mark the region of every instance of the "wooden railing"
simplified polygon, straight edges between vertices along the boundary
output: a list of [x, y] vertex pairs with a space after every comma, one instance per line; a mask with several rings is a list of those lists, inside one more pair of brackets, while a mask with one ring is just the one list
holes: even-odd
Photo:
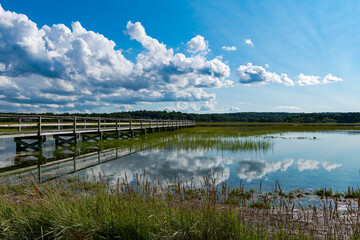
[[71, 116], [55, 116], [33, 115], [0, 115], [0, 137], [21, 136], [42, 136], [66, 133], [86, 133], [106, 131], [136, 130], [140, 129], [178, 127], [188, 127], [196, 125], [194, 121], [180, 120], [148, 119], [134, 119], [89, 117]]

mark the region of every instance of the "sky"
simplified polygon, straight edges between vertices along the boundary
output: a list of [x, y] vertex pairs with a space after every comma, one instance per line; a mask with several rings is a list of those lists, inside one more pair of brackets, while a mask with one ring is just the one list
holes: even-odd
[[204, 113], [251, 112], [360, 112], [360, 43], [360, 4], [357, 0], [341, 1], [330, 1], [226, 0], [219, 1], [187, 0], [148, 1], [128, 0], [54, 0], [50, 1], [40, 0], [0, 0], [0, 112], [28, 112], [39, 113], [110, 112], [144, 110], [159, 110]]

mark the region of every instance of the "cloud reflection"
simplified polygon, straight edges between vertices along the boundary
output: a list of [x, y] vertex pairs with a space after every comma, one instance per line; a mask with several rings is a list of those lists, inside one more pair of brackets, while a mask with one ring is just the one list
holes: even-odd
[[220, 156], [211, 156], [206, 154], [202, 151], [190, 152], [183, 151], [175, 152], [151, 151], [145, 151], [139, 153], [97, 166], [89, 169], [81, 173], [91, 176], [93, 172], [96, 174], [100, 172], [110, 177], [110, 181], [116, 182], [118, 178], [122, 178], [126, 175], [129, 182], [132, 182], [136, 180], [136, 174], [142, 174], [145, 169], [147, 179], [154, 181], [159, 177], [163, 179], [162, 169], [165, 173], [168, 180], [177, 176], [184, 181], [192, 181], [197, 185], [199, 185], [205, 175], [213, 174], [217, 181], [217, 183], [227, 180], [230, 175], [230, 169], [224, 165], [233, 163], [233, 159]]
[[266, 174], [278, 171], [278, 170], [285, 171], [294, 163], [294, 159], [284, 159], [283, 161], [275, 162], [268, 162], [264, 160], [260, 160], [249, 159], [239, 162], [239, 166], [236, 171], [238, 176], [242, 179], [246, 179], [249, 183], [250, 182], [255, 179], [259, 179], [263, 178]]
[[311, 170], [318, 169], [319, 167], [320, 162], [316, 160], [309, 160], [299, 159], [297, 162], [298, 166], [298, 170], [301, 172], [305, 171], [306, 170]]
[[282, 161], [274, 162], [269, 162], [264, 160], [252, 159], [247, 159], [240, 162], [236, 172], [239, 178], [245, 179], [250, 182], [256, 179], [262, 179], [266, 174], [273, 173], [279, 170], [283, 172], [287, 171], [287, 169], [293, 165], [297, 166], [298, 171], [301, 172], [308, 170], [314, 170], [318, 169], [322, 166], [326, 171], [330, 172], [333, 170], [342, 166], [342, 164], [328, 162], [326, 161], [311, 160], [299, 159], [296, 161], [290, 158]]
[[327, 170], [329, 172], [333, 170], [334, 169], [338, 168], [342, 166], [342, 164], [341, 164], [326, 162], [327, 161], [323, 162], [322, 163], [323, 168]]

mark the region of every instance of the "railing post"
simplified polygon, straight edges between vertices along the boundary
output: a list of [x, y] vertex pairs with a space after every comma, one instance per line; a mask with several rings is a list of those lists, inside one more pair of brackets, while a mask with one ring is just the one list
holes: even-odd
[[77, 143], [77, 135], [76, 131], [77, 125], [77, 118], [75, 115], [74, 120], [74, 133], [73, 131], [74, 135], [74, 143]]
[[40, 115], [38, 118], [38, 134], [39, 138], [41, 135], [42, 121], [42, 119]]
[[143, 129], [143, 121], [142, 120], [140, 121], [141, 129]]
[[98, 121], [98, 130], [100, 133], [101, 123], [101, 118], [99, 116]]
[[18, 120], [18, 125], [19, 123], [18, 130], [20, 133], [22, 129], [21, 126], [21, 116]]
[[[42, 126], [42, 119], [40, 115], [38, 118], [38, 148], [41, 149], [42, 149], [43, 145], [43, 140], [41, 134], [42, 130], [41, 132], [42, 128], [41, 130]], [[42, 155], [42, 152], [41, 153]]]
[[87, 123], [86, 119], [84, 119], [84, 127], [86, 130], [87, 126], [86, 125]]
[[61, 119], [59, 119], [61, 118], [57, 119], [57, 121], [58, 127], [57, 125], [59, 131], [61, 127], [60, 124]]
[[74, 120], [74, 125], [73, 123], [74, 127], [74, 134], [76, 134], [77, 120], [76, 122], [77, 119], [75, 115]]
[[120, 119], [116, 118], [116, 136], [118, 140], [119, 138], [119, 120]]
[[149, 120], [149, 128], [151, 129], [152, 128], [151, 124], [151, 120]]

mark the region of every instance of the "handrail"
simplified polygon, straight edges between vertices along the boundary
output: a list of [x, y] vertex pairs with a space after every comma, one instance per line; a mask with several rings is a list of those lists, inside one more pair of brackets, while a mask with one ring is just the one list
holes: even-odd
[[69, 116], [57, 116], [35, 115], [22, 115], [0, 114], [0, 119], [6, 118], [11, 119], [11, 121], [2, 123], [0, 121], [0, 136], [11, 134], [11, 135], [22, 134], [33, 134], [36, 132], [38, 136], [47, 135], [45, 134], [60, 132], [72, 132], [75, 134], [79, 131], [92, 131], [96, 130], [100, 131], [137, 130], [135, 129], [153, 128], [182, 127], [195, 126], [195, 121], [185, 120], [153, 119], [143, 119], [121, 118], [112, 118]]

